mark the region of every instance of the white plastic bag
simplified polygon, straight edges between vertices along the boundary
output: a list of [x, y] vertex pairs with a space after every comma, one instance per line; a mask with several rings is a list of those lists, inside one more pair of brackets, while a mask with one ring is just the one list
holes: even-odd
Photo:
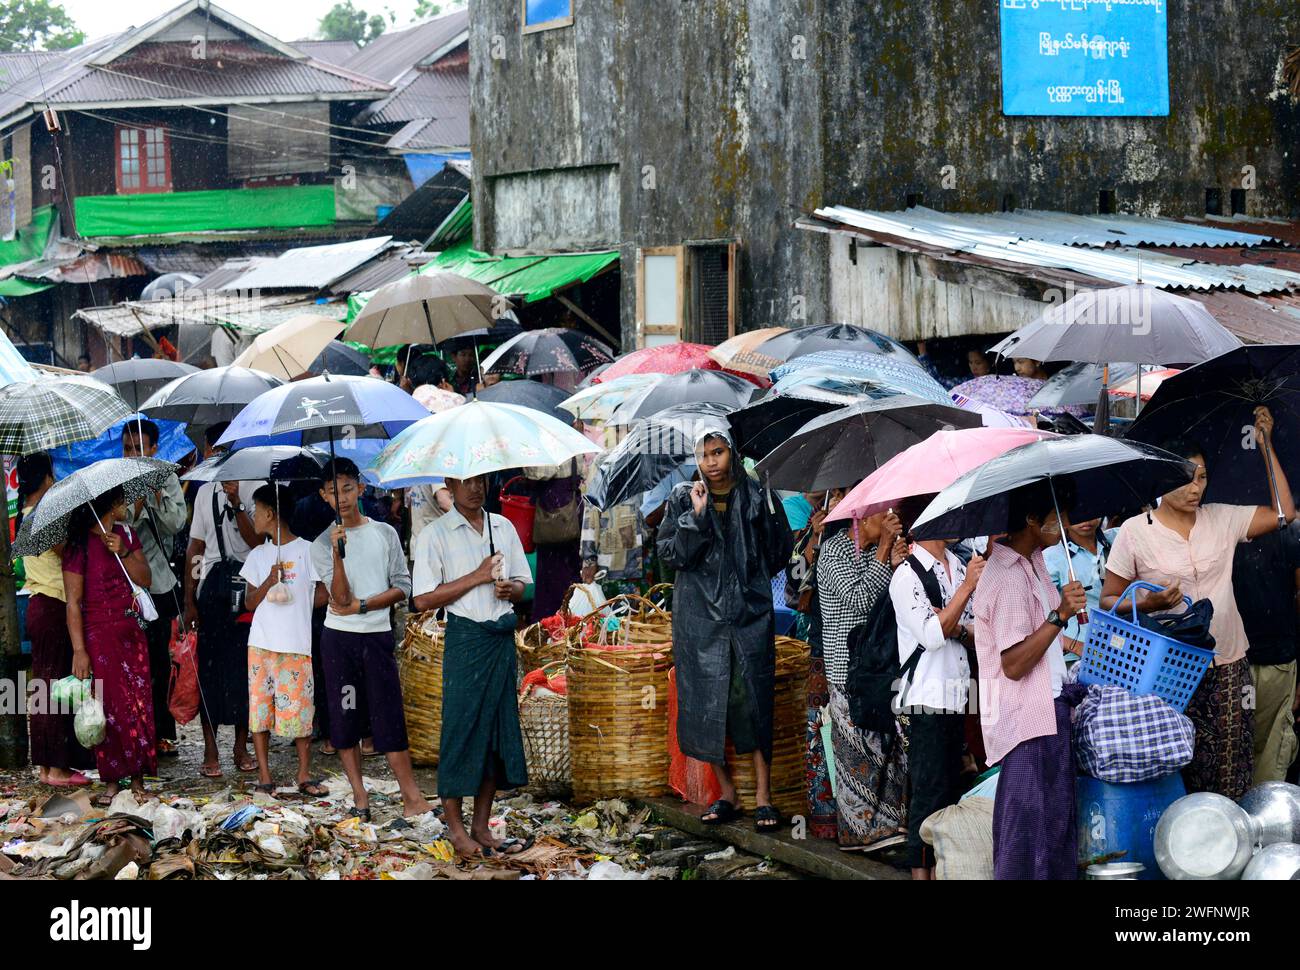
[[91, 748], [103, 742], [106, 734], [106, 719], [102, 705], [98, 698], [92, 695], [79, 706], [74, 717], [74, 730], [78, 741], [84, 748]]
[[133, 590], [138, 611], [144, 622], [152, 622], [159, 618], [159, 613], [149, 591], [132, 583]]

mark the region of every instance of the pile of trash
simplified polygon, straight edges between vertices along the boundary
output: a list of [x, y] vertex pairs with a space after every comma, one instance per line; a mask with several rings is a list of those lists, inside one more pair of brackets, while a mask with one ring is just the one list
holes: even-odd
[[326, 779], [327, 795], [317, 798], [299, 796], [291, 787], [271, 795], [226, 788], [209, 795], [151, 794], [139, 800], [130, 790], [121, 791], [107, 808], [94, 807], [88, 790], [21, 798], [16, 790], [0, 793], [0, 880], [176, 879], [331, 880], [382, 879], [677, 879], [677, 867], [652, 865], [648, 859], [660, 828], [651, 824], [648, 808], [636, 809], [615, 798], [579, 811], [555, 801], [540, 802], [525, 793], [498, 800], [491, 826], [495, 838], [518, 837], [528, 846], [521, 852], [470, 861], [457, 859], [439, 808], [405, 820], [397, 782], [367, 778], [373, 822], [350, 815], [351, 791], [344, 777]]

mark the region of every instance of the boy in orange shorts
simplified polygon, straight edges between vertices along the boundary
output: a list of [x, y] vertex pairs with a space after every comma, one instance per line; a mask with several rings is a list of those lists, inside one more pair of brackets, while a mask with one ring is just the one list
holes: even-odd
[[249, 723], [260, 772], [256, 789], [270, 794], [276, 787], [270, 771], [269, 750], [270, 734], [293, 739], [298, 753], [297, 788], [302, 794], [315, 797], [328, 793], [319, 780], [309, 778], [311, 738], [315, 713], [311, 647], [312, 637], [311, 618], [317, 590], [323, 602], [325, 595], [311, 562], [310, 543], [294, 534], [279, 517], [275, 484], [267, 484], [254, 493], [253, 523], [258, 533], [271, 539], [251, 551], [240, 573], [247, 583], [245, 606], [254, 613], [248, 645]]

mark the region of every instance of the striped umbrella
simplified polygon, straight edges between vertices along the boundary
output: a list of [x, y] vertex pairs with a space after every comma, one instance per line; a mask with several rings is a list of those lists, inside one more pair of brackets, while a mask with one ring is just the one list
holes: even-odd
[[16, 382], [0, 388], [0, 454], [24, 455], [95, 438], [131, 414], [132, 410], [117, 392], [107, 385], [87, 375]]

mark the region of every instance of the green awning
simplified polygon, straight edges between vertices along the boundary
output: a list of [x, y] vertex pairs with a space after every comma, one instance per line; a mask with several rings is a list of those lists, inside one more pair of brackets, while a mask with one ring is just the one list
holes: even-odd
[[28, 280], [15, 277], [0, 280], [0, 297], [9, 298], [28, 296], [51, 288], [56, 284], [49, 282]]
[[32, 210], [31, 224], [18, 229], [14, 240], [0, 241], [0, 266], [6, 266], [39, 258], [43, 255], [55, 216], [54, 206], [42, 206]]
[[335, 198], [332, 184], [147, 194], [78, 197], [74, 202], [78, 233], [86, 237], [153, 235], [184, 232], [306, 227], [332, 225], [335, 220]]
[[426, 248], [433, 249], [467, 239], [472, 230], [473, 216], [473, 209], [470, 196], [466, 195], [458, 204], [429, 239]]

